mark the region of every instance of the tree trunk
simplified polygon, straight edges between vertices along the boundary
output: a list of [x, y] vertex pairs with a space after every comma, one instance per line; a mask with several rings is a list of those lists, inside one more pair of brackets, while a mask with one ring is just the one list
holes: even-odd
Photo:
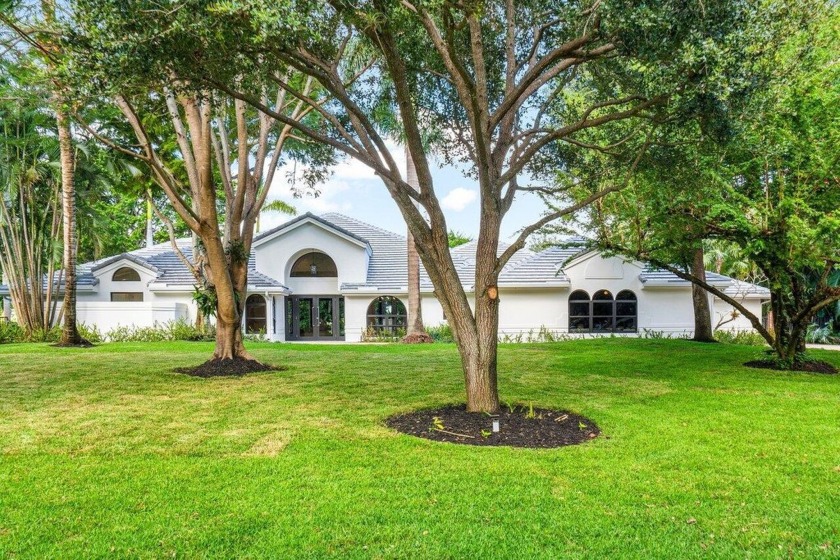
[[496, 270], [497, 258], [496, 254], [499, 242], [500, 218], [483, 207], [481, 221], [482, 227], [479, 233], [476, 249], [476, 267], [474, 289], [474, 333], [469, 334], [460, 349], [464, 365], [467, 397], [467, 411], [494, 413], [499, 410], [499, 401], [497, 381], [497, 355], [499, 310], [498, 277]]
[[216, 326], [216, 334], [215, 347], [213, 357], [215, 359], [233, 359], [238, 358], [251, 359], [244, 347], [242, 335], [241, 321], [228, 322], [220, 317], [217, 317]]
[[[700, 342], [714, 342], [711, 313], [710, 309], [708, 293], [698, 284], [692, 283], [692, 294], [695, 326], [693, 340]], [[705, 282], [706, 278], [703, 247], [700, 247], [695, 250], [691, 267], [691, 274]]]
[[56, 116], [59, 140], [61, 169], [63, 228], [63, 262], [65, 286], [63, 305], [63, 326], [61, 338], [59, 343], [63, 345], [77, 345], [84, 342], [78, 331], [77, 325], [76, 302], [76, 250], [75, 193], [74, 183], [75, 175], [75, 164], [71, 132], [69, 120], [62, 106], [62, 100], [56, 95]]
[[467, 411], [476, 412], [496, 413], [499, 408], [499, 400], [497, 384], [498, 309], [498, 299], [492, 300], [486, 296], [476, 298], [476, 333], [474, 337], [469, 337], [459, 347], [464, 365], [467, 400]]
[[[426, 332], [423, 321], [420, 288], [420, 260], [412, 233], [409, 228], [407, 235], [407, 281], [408, 303], [408, 322], [406, 335], [402, 341], [406, 342], [432, 342], [431, 336]], [[419, 186], [416, 169], [409, 150], [406, 147], [405, 151], [407, 163], [406, 173], [407, 177], [407, 183], [419, 191]]]
[[217, 225], [210, 230], [210, 235], [202, 236], [207, 258], [206, 269], [210, 281], [216, 291], [216, 343], [213, 359], [252, 359], [245, 349], [243, 342], [242, 321], [246, 296], [247, 274], [247, 256], [242, 261], [242, 255], [238, 255], [236, 251], [226, 251], [220, 239], [212, 233], [218, 230]]

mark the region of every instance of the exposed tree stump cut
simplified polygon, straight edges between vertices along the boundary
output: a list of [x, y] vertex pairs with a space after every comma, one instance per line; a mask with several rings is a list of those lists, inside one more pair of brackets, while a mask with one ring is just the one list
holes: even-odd
[[786, 368], [782, 366], [774, 360], [753, 360], [743, 364], [748, 367], [762, 369], [768, 369], [780, 371], [797, 371], [813, 373], [828, 374], [835, 374], [840, 373], [835, 366], [825, 361], [809, 360], [795, 362], [792, 367]]
[[276, 366], [265, 364], [255, 360], [242, 358], [224, 359], [214, 358], [198, 366], [190, 367], [175, 368], [175, 372], [197, 377], [207, 378], [216, 377], [239, 377], [253, 373], [272, 371], [282, 371], [288, 368], [281, 366]]
[[434, 339], [427, 333], [415, 333], [404, 336], [400, 341], [405, 344], [412, 344], [433, 343]]
[[[525, 405], [504, 408], [496, 415], [467, 412], [465, 405], [451, 405], [445, 407], [417, 411], [393, 416], [386, 420], [386, 425], [402, 433], [436, 441], [481, 446], [503, 446], [533, 448], [552, 448], [580, 444], [595, 438], [601, 433], [597, 425], [590, 419], [572, 412], [535, 408]], [[493, 420], [499, 421], [499, 432], [493, 432]]]

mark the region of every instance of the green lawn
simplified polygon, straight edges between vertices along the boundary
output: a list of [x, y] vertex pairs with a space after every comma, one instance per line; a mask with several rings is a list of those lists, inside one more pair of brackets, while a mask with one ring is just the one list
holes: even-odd
[[[753, 370], [738, 365], [758, 354], [755, 348], [726, 345], [699, 345], [683, 341], [606, 339], [552, 344], [503, 346], [500, 351], [501, 399], [574, 410], [595, 419], [605, 435], [584, 445], [554, 450], [484, 448], [437, 443], [394, 433], [381, 424], [391, 413], [463, 400], [458, 356], [453, 346], [252, 345], [253, 354], [264, 361], [290, 366], [287, 371], [233, 379], [202, 380], [171, 373], [172, 368], [206, 360], [212, 346], [198, 343], [117, 344], [82, 350], [33, 345], [0, 345], [0, 557], [19, 558], [556, 558], [840, 558], [840, 377]], [[814, 351], [815, 356], [840, 365], [840, 352]]]

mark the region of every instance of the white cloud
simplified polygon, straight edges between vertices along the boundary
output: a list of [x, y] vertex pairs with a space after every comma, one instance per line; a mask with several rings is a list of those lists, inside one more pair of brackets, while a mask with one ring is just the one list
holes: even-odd
[[[301, 214], [310, 211], [317, 214], [328, 212], [350, 213], [353, 209], [354, 193], [371, 188], [380, 188], [383, 195], [387, 196], [381, 181], [369, 167], [349, 157], [346, 157], [331, 169], [332, 173], [324, 183], [317, 186], [319, 193], [317, 197], [305, 192], [299, 193], [301, 198], [296, 198], [290, 182], [291, 173], [294, 168], [292, 163], [288, 162], [276, 171], [270, 190], [269, 200], [280, 199], [292, 204]], [[387, 147], [400, 169], [406, 168], [404, 150], [395, 143], [388, 142]], [[269, 214], [264, 217], [266, 223], [281, 223], [289, 218], [286, 215]], [[298, 180], [304, 168], [299, 164], [296, 169]]]
[[462, 187], [456, 187], [446, 194], [441, 201], [442, 208], [458, 212], [463, 210], [469, 205], [477, 199], [477, 194], [476, 190]]

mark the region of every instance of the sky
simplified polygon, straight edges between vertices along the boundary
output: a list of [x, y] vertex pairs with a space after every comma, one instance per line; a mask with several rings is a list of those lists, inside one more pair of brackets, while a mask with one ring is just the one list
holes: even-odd
[[[333, 168], [331, 177], [320, 188], [320, 196], [305, 195], [300, 198], [294, 198], [289, 174], [292, 170], [291, 164], [287, 164], [276, 173], [268, 195], [269, 200], [280, 199], [293, 205], [300, 214], [311, 212], [318, 215], [329, 212], [337, 212], [391, 231], [404, 234], [406, 227], [402, 217], [382, 182], [367, 166], [347, 157]], [[473, 238], [477, 236], [479, 225], [478, 185], [475, 181], [467, 177], [457, 168], [438, 165], [432, 169], [435, 189], [445, 213], [448, 227]], [[534, 195], [522, 193], [517, 198], [502, 225], [502, 239], [510, 242], [519, 230], [539, 219], [544, 209], [542, 202]], [[265, 213], [261, 218], [261, 229], [265, 231], [288, 220], [290, 216], [274, 213]], [[406, 163], [403, 149], [395, 144], [390, 144], [389, 149], [395, 159], [404, 170]]]

